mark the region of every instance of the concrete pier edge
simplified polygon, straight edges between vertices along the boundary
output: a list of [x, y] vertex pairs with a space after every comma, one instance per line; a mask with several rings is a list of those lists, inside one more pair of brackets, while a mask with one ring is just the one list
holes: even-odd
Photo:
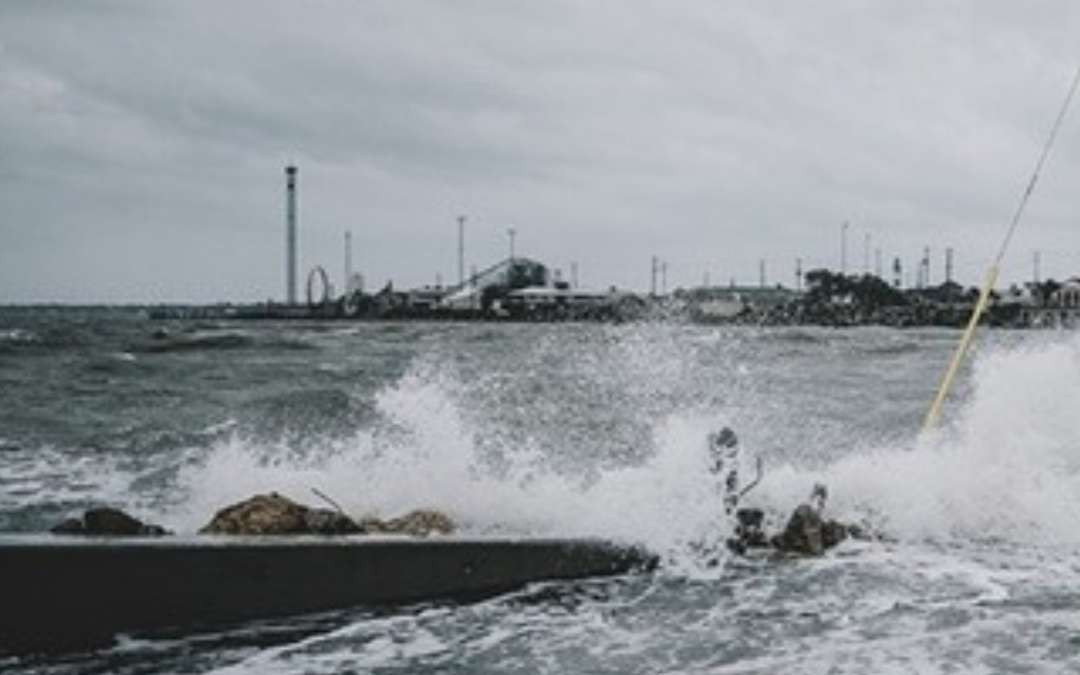
[[0, 653], [59, 652], [110, 645], [116, 634], [188, 627], [203, 627], [361, 606], [403, 605], [433, 599], [474, 599], [512, 590], [531, 582], [622, 574], [655, 567], [658, 558], [643, 549], [598, 539], [337, 537], [206, 537], [138, 539], [0, 535]]

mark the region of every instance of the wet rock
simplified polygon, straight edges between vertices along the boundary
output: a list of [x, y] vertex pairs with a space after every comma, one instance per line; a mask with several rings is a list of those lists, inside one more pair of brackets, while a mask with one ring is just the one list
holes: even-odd
[[364, 532], [358, 524], [343, 514], [327, 509], [314, 509], [293, 501], [276, 493], [258, 495], [218, 511], [210, 522], [201, 529], [200, 533], [213, 534], [258, 535], [309, 534], [351, 534]]
[[733, 537], [725, 541], [730, 550], [740, 555], [745, 554], [752, 548], [766, 548], [770, 546], [770, 542], [764, 531], [764, 511], [757, 508], [741, 508], [736, 510], [736, 525]]
[[801, 504], [793, 513], [783, 531], [772, 539], [772, 545], [780, 551], [807, 555], [818, 556], [823, 554], [825, 547], [823, 532], [823, 523], [819, 514], [809, 504]]
[[366, 518], [360, 522], [360, 526], [365, 533], [405, 534], [415, 536], [428, 536], [432, 534], [450, 534], [457, 528], [453, 520], [443, 513], [435, 510], [427, 509], [417, 509], [402, 516], [384, 521], [376, 518]]
[[860, 527], [835, 520], [822, 519], [818, 510], [804, 503], [795, 510], [782, 533], [773, 537], [770, 542], [778, 551], [814, 556], [821, 555], [827, 550], [834, 547], [849, 538], [870, 539]]
[[339, 511], [312, 508], [293, 501], [276, 493], [270, 493], [253, 497], [222, 509], [199, 532], [206, 534], [268, 535], [301, 534], [335, 535], [350, 534], [404, 534], [414, 536], [427, 536], [433, 534], [448, 534], [454, 531], [456, 525], [449, 517], [438, 511], [427, 509], [415, 510], [401, 517], [385, 520], [366, 518], [356, 522]]
[[827, 520], [822, 523], [822, 543], [824, 548], [827, 549], [834, 547], [851, 536], [858, 534], [859, 530], [853, 526], [850, 526], [835, 520]]
[[309, 509], [304, 515], [304, 524], [308, 532], [320, 534], [355, 534], [363, 531], [354, 520], [339, 512], [325, 509]]
[[438, 511], [427, 509], [418, 509], [398, 518], [392, 519], [386, 522], [388, 531], [419, 536], [427, 536], [431, 534], [451, 534], [455, 528], [454, 522], [446, 515]]
[[50, 529], [50, 532], [57, 534], [86, 534], [85, 526], [82, 519], [78, 518], [68, 518]]
[[118, 509], [107, 507], [98, 507], [85, 511], [82, 518], [69, 518], [51, 529], [51, 533], [69, 535], [106, 536], [160, 536], [170, 534], [166, 529], [158, 525], [146, 524]]

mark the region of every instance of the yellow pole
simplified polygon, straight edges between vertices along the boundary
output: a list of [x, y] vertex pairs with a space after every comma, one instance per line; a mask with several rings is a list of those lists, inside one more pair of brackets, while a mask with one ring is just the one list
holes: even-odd
[[1015, 211], [994, 263], [989, 270], [987, 277], [966, 329], [925, 419], [923, 429], [924, 433], [936, 426], [941, 416], [941, 407], [973, 338], [976, 327], [982, 315], [999, 272], [999, 268], [1011, 240], [1016, 230], [1027, 203], [1033, 192], [1041, 170], [1047, 158], [1072, 99], [1080, 83], [1080, 68], [1077, 68], [1070, 85], [1068, 92], [1037, 162], [1028, 184]]
[[945, 373], [933, 402], [926, 416], [923, 427], [923, 433], [927, 432], [937, 425], [941, 415], [941, 409], [945, 398], [950, 390], [956, 374], [968, 350], [978, 323], [985, 309], [992, 289], [997, 279], [999, 271], [996, 264], [991, 266], [967, 326], [954, 354], [951, 362]]

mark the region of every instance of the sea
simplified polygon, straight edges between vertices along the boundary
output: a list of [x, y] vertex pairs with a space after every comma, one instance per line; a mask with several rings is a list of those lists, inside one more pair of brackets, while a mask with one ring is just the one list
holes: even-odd
[[[352, 515], [390, 517], [418, 508], [442, 509], [458, 523], [463, 534], [602, 538], [644, 546], [661, 556], [659, 569], [617, 577], [540, 583], [474, 602], [433, 601], [397, 608], [347, 607], [335, 612], [226, 626], [211, 631], [120, 635], [112, 647], [75, 654], [6, 657], [0, 666], [8, 673], [1080, 673], [1080, 333], [1061, 331], [982, 331], [948, 399], [941, 428], [923, 434], [923, 419], [960, 332], [940, 329], [707, 326], [668, 321], [615, 324], [586, 323], [154, 321], [137, 308], [0, 308], [0, 532], [37, 534], [92, 505], [112, 505], [183, 534], [194, 534], [219, 508], [257, 493], [276, 491], [312, 506], [326, 506], [312, 490], [328, 495]], [[726, 425], [738, 433], [744, 477], [762, 460], [763, 478], [743, 503], [765, 509], [769, 528], [777, 529], [818, 482], [828, 485], [830, 517], [863, 524], [877, 539], [845, 542], [818, 559], [738, 558], [721, 545], [733, 529], [708, 468], [707, 435]]]

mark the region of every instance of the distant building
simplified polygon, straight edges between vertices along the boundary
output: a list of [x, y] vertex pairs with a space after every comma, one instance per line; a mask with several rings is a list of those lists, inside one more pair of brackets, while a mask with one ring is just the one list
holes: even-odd
[[438, 303], [440, 309], [453, 310], [488, 310], [494, 308], [508, 293], [520, 289], [534, 287], [547, 287], [551, 275], [546, 266], [534, 260], [517, 256], [502, 261], [478, 273], [472, 275], [462, 283], [445, 289]]
[[414, 310], [431, 310], [436, 308], [445, 294], [445, 289], [441, 286], [426, 286], [409, 290], [406, 294], [405, 307]]
[[1014, 304], [1026, 307], [1037, 307], [1040, 303], [1032, 284], [1030, 282], [1020, 286], [1015, 284], [1011, 285], [1008, 289], [1002, 292], [996, 302], [999, 304]]
[[688, 305], [695, 316], [704, 319], [721, 319], [732, 318], [747, 311], [767, 309], [788, 303], [801, 296], [799, 292], [780, 286], [744, 286], [731, 285], [702, 287], [676, 291], [676, 299], [684, 302]]
[[1021, 325], [1033, 327], [1080, 327], [1080, 277], [1073, 277], [1058, 285], [1050, 281], [1043, 284], [1025, 284], [1025, 290], [1031, 297], [1031, 301], [1021, 301]]
[[1048, 305], [1053, 308], [1070, 309], [1076, 309], [1080, 308], [1080, 277], [1074, 277], [1063, 282], [1061, 286], [1050, 295]]

